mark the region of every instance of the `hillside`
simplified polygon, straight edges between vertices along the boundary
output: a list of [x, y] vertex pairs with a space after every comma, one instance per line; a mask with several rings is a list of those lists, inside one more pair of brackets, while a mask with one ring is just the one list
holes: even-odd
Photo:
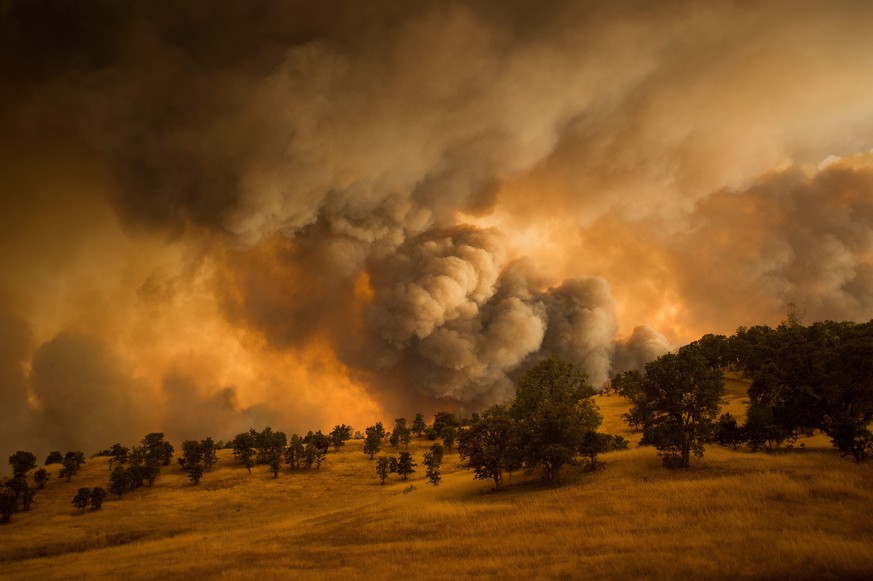
[[[219, 463], [195, 488], [175, 466], [168, 467], [154, 486], [129, 493], [119, 500], [109, 496], [102, 510], [79, 514], [70, 502], [78, 487], [107, 486], [107, 458], [92, 458], [69, 484], [57, 478], [58, 466], [30, 512], [17, 514], [0, 531], [0, 579], [100, 578], [341, 579], [647, 578], [861, 578], [873, 574], [873, 467], [841, 458], [822, 435], [803, 440], [804, 448], [770, 455], [733, 452], [714, 446], [687, 471], [667, 471], [651, 447], [607, 454], [605, 467], [591, 474], [573, 466], [562, 474], [562, 486], [548, 489], [521, 475], [513, 475], [512, 485], [499, 494], [488, 493], [490, 486], [459, 468], [456, 453], [445, 456], [443, 482], [438, 488], [426, 484], [420, 459], [429, 442], [414, 440], [411, 446], [420, 465], [408, 483], [393, 475], [382, 487], [358, 440], [327, 459], [320, 470], [292, 472], [285, 468], [276, 480], [260, 465], [250, 475], [222, 450]], [[622, 398], [597, 397], [604, 419], [603, 430], [636, 439], [618, 418], [627, 407]], [[745, 383], [729, 379], [727, 410], [742, 418]]]

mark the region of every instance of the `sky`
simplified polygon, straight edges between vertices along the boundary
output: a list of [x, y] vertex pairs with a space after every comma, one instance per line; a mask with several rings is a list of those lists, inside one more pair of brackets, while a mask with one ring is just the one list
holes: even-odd
[[251, 427], [300, 432], [346, 423], [355, 427], [445, 409], [466, 413], [512, 398], [515, 380], [541, 358], [555, 353], [584, 368], [595, 385], [707, 333], [732, 333], [739, 325], [778, 324], [792, 302], [808, 321], [873, 319], [873, 5], [867, 2], [628, 1], [324, 2], [154, 2], [0, 0], [0, 425], [0, 450], [98, 449], [163, 430], [171, 439], [227, 437]]

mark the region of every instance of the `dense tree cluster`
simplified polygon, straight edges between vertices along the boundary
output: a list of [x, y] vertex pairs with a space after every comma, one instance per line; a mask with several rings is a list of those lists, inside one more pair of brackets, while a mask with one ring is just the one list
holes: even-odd
[[60, 472], [60, 477], [65, 478], [67, 482], [70, 482], [71, 478], [78, 473], [81, 466], [86, 463], [84, 451], [68, 451], [64, 456], [61, 463], [62, 464], [62, 468]]
[[752, 380], [749, 392], [751, 403], [759, 409], [750, 430], [747, 422], [747, 437], [751, 438], [750, 445], [764, 446], [776, 444], [810, 430], [820, 430], [829, 436], [840, 452], [862, 462], [873, 452], [873, 435], [868, 428], [873, 416], [873, 321], [862, 324], [827, 321], [805, 326], [789, 319], [776, 329], [762, 327], [739, 330], [729, 342], [735, 354], [735, 364], [741, 366]]
[[17, 451], [9, 457], [8, 461], [13, 471], [13, 477], [0, 485], [0, 522], [4, 523], [8, 522], [12, 515], [20, 510], [24, 512], [29, 511], [36, 495], [36, 489], [30, 486], [27, 480], [27, 473], [36, 467], [36, 456], [29, 451]]
[[217, 453], [217, 446], [211, 436], [199, 441], [195, 440], [187, 440], [182, 443], [182, 454], [177, 460], [183, 471], [185, 471], [190, 481], [195, 485], [199, 484], [205, 472], [209, 471], [218, 460]]
[[106, 495], [105, 490], [101, 487], [97, 487], [90, 489], [86, 487], [83, 487], [78, 489], [78, 490], [72, 501], [75, 507], [79, 509], [83, 513], [89, 505], [93, 510], [97, 510], [101, 508]]
[[[632, 408], [624, 417], [630, 426], [644, 431], [643, 442], [662, 446], [666, 461], [686, 465], [687, 453], [702, 454], [702, 445], [710, 440], [734, 450], [744, 445], [753, 451], [773, 451], [817, 430], [826, 434], [841, 453], [861, 462], [873, 454], [873, 437], [868, 426], [873, 419], [873, 322], [861, 323], [824, 321], [805, 326], [796, 310], [791, 308], [785, 320], [776, 329], [766, 326], [740, 327], [733, 336], [708, 335], [672, 354], [664, 356], [646, 366], [646, 373], [626, 372], [613, 379], [614, 389], [630, 400]], [[723, 369], [735, 371], [751, 380], [746, 421], [741, 426], [731, 414], [718, 415], [720, 373]], [[672, 417], [672, 427], [666, 420]], [[684, 421], [686, 428], [678, 429]]]
[[351, 426], [344, 424], [334, 425], [334, 427], [328, 435], [330, 441], [334, 448], [334, 451], [338, 451], [339, 447], [343, 446], [347, 440], [351, 439], [353, 429]]
[[[637, 386], [638, 391], [632, 400], [632, 408], [628, 415], [642, 424], [642, 445], [653, 445], [659, 452], [666, 466], [686, 468], [690, 463], [690, 456], [703, 457], [704, 445], [713, 439], [716, 419], [720, 410], [724, 388], [722, 374], [718, 361], [708, 357], [700, 346], [693, 343], [673, 353], [664, 355], [646, 365], [645, 375]], [[628, 387], [622, 387], [621, 391], [628, 391]]]
[[164, 434], [160, 432], [153, 432], [144, 436], [139, 445], [129, 449], [117, 444], [110, 449], [110, 465], [117, 463], [115, 467], [111, 468], [108, 491], [120, 497], [125, 493], [139, 488], [145, 485], [151, 487], [161, 474], [161, 467], [169, 464], [175, 451], [173, 445], [164, 439]]

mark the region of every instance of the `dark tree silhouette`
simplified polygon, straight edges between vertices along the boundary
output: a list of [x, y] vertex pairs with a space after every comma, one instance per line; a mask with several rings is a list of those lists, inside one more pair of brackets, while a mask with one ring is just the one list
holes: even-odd
[[301, 437], [294, 433], [291, 437], [288, 447], [284, 453], [285, 460], [292, 470], [296, 470], [299, 469], [302, 462], [305, 448]]
[[205, 471], [205, 467], [204, 458], [206, 453], [204, 441], [186, 440], [182, 444], [182, 454], [177, 460], [181, 467], [186, 472], [189, 479], [195, 485], [199, 484]]
[[732, 414], [728, 413], [723, 413], [718, 419], [715, 428], [714, 438], [716, 443], [735, 451], [745, 440], [745, 435], [743, 429], [738, 425], [736, 420]]
[[397, 418], [395, 421], [395, 425], [390, 438], [389, 441], [392, 447], [396, 447], [402, 443], [407, 448], [410, 441], [412, 430], [407, 426], [407, 422], [406, 418]]
[[384, 429], [380, 421], [373, 426], [367, 427], [365, 431], [366, 435], [363, 447], [363, 452], [369, 455], [371, 461], [376, 453], [377, 454], [381, 449], [381, 440], [384, 435]]
[[118, 443], [116, 443], [111, 447], [108, 461], [109, 469], [111, 472], [114, 463], [121, 465], [126, 464], [129, 452], [129, 448], [125, 447]]
[[251, 432], [244, 432], [236, 435], [232, 442], [232, 452], [237, 461], [244, 465], [250, 474], [254, 465], [254, 461], [256, 442], [256, 435]]
[[71, 502], [83, 513], [89, 505], [91, 501], [91, 488], [83, 487], [78, 489], [77, 493]]
[[50, 478], [49, 472], [43, 468], [40, 468], [34, 473], [33, 478], [36, 485], [38, 489], [43, 489], [45, 485]]
[[435, 486], [439, 485], [441, 478], [441, 464], [444, 452], [443, 448], [440, 444], [436, 443], [432, 445], [429, 451], [424, 454], [423, 463], [426, 469], [426, 477], [429, 483]]
[[499, 490], [502, 484], [504, 473], [520, 468], [520, 460], [515, 443], [516, 435], [515, 423], [504, 406], [493, 406], [485, 411], [470, 427], [462, 432], [459, 439], [458, 448], [460, 457], [464, 462], [464, 467], [474, 471], [474, 479], [493, 480], [495, 489]]
[[594, 471], [603, 463], [598, 460], [598, 456], [605, 453], [616, 450], [624, 450], [628, 448], [628, 443], [622, 436], [618, 436], [592, 431], [587, 431], [583, 436], [580, 446], [579, 452], [585, 462], [585, 470]]
[[427, 435], [429, 439], [434, 440], [438, 437], [443, 438], [444, 431], [447, 427], [458, 428], [460, 423], [457, 417], [454, 413], [447, 411], [440, 411], [436, 413], [433, 424], [431, 428], [432, 431], [427, 431]]
[[425, 431], [427, 427], [422, 412], [417, 412], [411, 426], [412, 433], [418, 437], [421, 437]]
[[168, 442], [164, 440], [164, 434], [160, 432], [148, 433], [142, 440], [141, 444], [147, 451], [148, 456], [157, 460], [160, 466], [168, 466], [172, 459], [174, 452], [173, 446]]
[[12, 515], [17, 511], [18, 501], [15, 491], [10, 487], [8, 481], [0, 487], [0, 523], [8, 523]]
[[337, 451], [339, 447], [343, 446], [347, 440], [351, 439], [352, 433], [352, 427], [345, 424], [335, 425], [329, 435], [329, 439], [334, 448], [334, 451]]
[[704, 445], [712, 440], [724, 388], [720, 369], [713, 368], [701, 353], [698, 347], [692, 344], [681, 349], [675, 354], [667, 354], [646, 365], [646, 374], [643, 384], [645, 415], [642, 444], [655, 445], [666, 467], [689, 467], [691, 454], [702, 458], [704, 451]]
[[384, 456], [380, 457], [376, 460], [375, 469], [377, 474], [380, 479], [380, 484], [384, 485], [384, 483], [390, 473], [392, 472], [391, 467], [391, 462], [389, 458]]
[[[84, 462], [84, 454], [80, 452], [67, 452], [62, 463], [63, 468], [61, 468], [61, 478], [66, 478], [68, 483], [78, 472], [79, 474], [79, 467], [86, 462]], [[81, 458], [79, 454], [82, 454]]]
[[587, 383], [587, 374], [573, 365], [555, 356], [541, 361], [527, 372], [519, 382], [516, 398], [509, 410], [518, 427], [519, 450], [527, 471], [539, 470], [547, 483], [555, 483], [563, 466], [574, 461], [584, 436], [587, 432], [596, 430], [602, 420], [592, 399], [595, 390]]
[[48, 455], [44, 464], [45, 465], [55, 464], [59, 464], [63, 462], [63, 455], [58, 451], [52, 451]]
[[409, 476], [415, 472], [414, 467], [418, 465], [414, 460], [411, 453], [405, 451], [400, 453], [398, 459], [397, 457], [395, 472], [400, 476], [402, 480], [407, 480]]
[[27, 472], [28, 472], [36, 467], [36, 457], [33, 453], [26, 451], [17, 451], [9, 457], [9, 463], [13, 470], [13, 477], [17, 479], [26, 477]]
[[106, 491], [101, 487], [96, 487], [91, 490], [90, 499], [90, 503], [93, 510], [97, 510], [101, 508], [104, 500], [106, 496]]
[[118, 496], [119, 498], [132, 487], [130, 471], [121, 466], [116, 466], [110, 475], [109, 487], [108, 488], [109, 492]]
[[212, 467], [218, 460], [217, 452], [218, 446], [210, 436], [201, 441], [200, 445], [202, 453], [202, 460], [205, 471], [210, 471]]

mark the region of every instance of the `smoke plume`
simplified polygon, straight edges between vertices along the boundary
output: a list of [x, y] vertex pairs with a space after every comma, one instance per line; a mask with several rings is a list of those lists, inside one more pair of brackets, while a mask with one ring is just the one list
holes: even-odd
[[226, 436], [262, 422], [290, 432], [369, 422], [448, 407], [469, 410], [511, 398], [518, 374], [553, 352], [583, 367], [596, 385], [707, 332], [730, 332], [740, 325], [777, 322], [792, 301], [809, 317], [865, 320], [873, 316], [873, 100], [871, 8], [863, 2], [772, 2], [757, 7], [733, 2], [491, 2], [136, 2], [0, 2], [0, 124], [0, 173], [5, 193], [0, 199], [0, 371], [3, 409], [13, 410], [0, 435], [3, 450], [34, 441], [57, 448], [106, 446], [156, 428], [178, 437]]

